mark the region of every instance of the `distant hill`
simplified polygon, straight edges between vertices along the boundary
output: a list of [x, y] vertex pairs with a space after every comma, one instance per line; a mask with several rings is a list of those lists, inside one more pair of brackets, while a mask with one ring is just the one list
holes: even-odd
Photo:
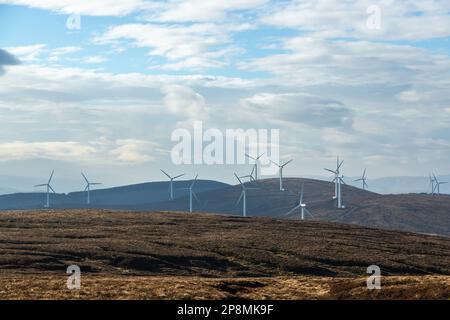
[[[428, 177], [412, 176], [400, 176], [398, 177], [386, 177], [375, 179], [369, 179], [368, 182], [370, 190], [378, 193], [387, 194], [394, 194], [417, 193], [430, 193], [431, 189], [430, 182]], [[450, 180], [450, 175], [444, 175], [438, 177], [440, 181], [445, 181], [449, 182], [449, 184], [445, 184], [441, 185], [441, 194], [450, 194]], [[359, 187], [361, 183], [353, 182], [354, 179], [347, 179], [348, 183]]]
[[[383, 195], [346, 185], [342, 185], [343, 202], [347, 208], [338, 210], [332, 197], [334, 193], [334, 184], [327, 181], [297, 178], [284, 178], [285, 192], [279, 191], [278, 179], [267, 179], [245, 184], [249, 187], [258, 188], [247, 192], [247, 216], [263, 216], [287, 219], [299, 219], [299, 212], [290, 216], [284, 216], [287, 212], [298, 204], [301, 185], [305, 186], [304, 201], [314, 217], [310, 219], [343, 223], [371, 227], [450, 236], [450, 195], [433, 196], [425, 194]], [[143, 211], [189, 211], [189, 200], [187, 190], [180, 190], [189, 186], [192, 181], [179, 181], [174, 183], [175, 197], [173, 201], [168, 200], [169, 182], [155, 182], [91, 191], [91, 208], [96, 208]], [[235, 215], [242, 215], [242, 203], [236, 204], [242, 189], [239, 185], [232, 186], [215, 181], [199, 180], [194, 188], [200, 202], [194, 201], [194, 211], [198, 212], [219, 213]], [[31, 209], [42, 208], [45, 200], [45, 193], [24, 193], [0, 196], [0, 209]], [[52, 208], [86, 208], [86, 194], [82, 192], [74, 192], [66, 195], [62, 194], [51, 195]]]
[[[334, 192], [334, 183], [319, 180], [295, 178], [288, 178], [283, 180], [287, 191], [279, 192], [278, 179], [269, 179], [246, 184], [250, 187], [260, 188], [256, 190], [248, 190], [247, 195], [247, 216], [268, 216], [282, 218], [298, 219], [299, 214], [289, 217], [285, 217], [286, 213], [298, 203], [301, 186], [304, 182], [304, 201], [316, 220], [329, 221], [354, 224], [371, 227], [435, 234], [450, 235], [450, 195], [433, 196], [423, 194], [413, 195], [381, 195], [346, 185], [342, 185], [343, 202], [347, 208], [340, 210], [336, 209], [333, 198]], [[241, 191], [241, 186], [230, 186], [223, 189], [198, 194], [201, 203], [195, 202], [195, 211], [225, 213], [241, 215], [242, 211], [242, 203], [236, 204]], [[137, 210], [188, 210], [188, 197], [182, 197], [172, 201], [164, 201], [160, 203], [146, 204], [132, 207]]]
[[[149, 204], [166, 200], [169, 195], [169, 182], [152, 182], [125, 186], [103, 189], [91, 190], [91, 205], [88, 207], [99, 208], [127, 207], [144, 204]], [[46, 200], [46, 193], [16, 193], [14, 194], [0, 195], [0, 210], [29, 209], [35, 209], [42, 208]], [[50, 194], [51, 208], [82, 208], [87, 207], [86, 202], [86, 193], [81, 191], [67, 194]], [[208, 180], [198, 180], [195, 187], [199, 193], [227, 187], [228, 185], [220, 182]], [[174, 181], [174, 198], [187, 196], [187, 191], [182, 189], [187, 187], [191, 184], [192, 180]]]

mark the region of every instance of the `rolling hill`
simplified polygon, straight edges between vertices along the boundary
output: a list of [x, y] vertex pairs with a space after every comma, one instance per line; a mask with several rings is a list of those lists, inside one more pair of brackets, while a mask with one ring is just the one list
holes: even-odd
[[[288, 178], [283, 180], [286, 191], [282, 192], [279, 191], [278, 179], [261, 180], [246, 185], [260, 189], [247, 191], [247, 215], [254, 216], [266, 216], [282, 218], [298, 219], [298, 214], [286, 218], [285, 214], [298, 203], [301, 186], [304, 184], [304, 201], [316, 220], [356, 224], [363, 226], [435, 234], [450, 235], [450, 196], [446, 195], [436, 196], [422, 194], [396, 195], [381, 195], [346, 185], [342, 186], [343, 197], [346, 208], [341, 210], [336, 209], [332, 197], [334, 193], [334, 185], [329, 182], [310, 179]], [[236, 203], [241, 191], [241, 186], [230, 186], [226, 188], [198, 194], [201, 202], [196, 204], [195, 211], [225, 213], [240, 215], [242, 211], [242, 204], [237, 205]], [[134, 206], [133, 209], [140, 210], [188, 210], [188, 197], [182, 197], [172, 201]]]
[[[304, 185], [304, 201], [314, 216], [306, 219], [354, 224], [370, 227], [443, 235], [450, 235], [450, 195], [433, 196], [424, 194], [382, 195], [347, 185], [342, 186], [343, 201], [346, 209], [336, 210], [333, 198], [335, 185], [327, 181], [297, 178], [284, 178], [285, 192], [279, 192], [278, 179], [268, 179], [245, 184], [249, 187], [258, 189], [247, 191], [247, 216], [264, 216], [276, 218], [299, 219], [299, 212], [290, 216], [284, 215], [298, 203], [301, 186]], [[88, 208], [147, 211], [189, 211], [189, 201], [187, 190], [179, 190], [189, 186], [192, 181], [179, 181], [174, 183], [175, 197], [173, 201], [167, 201], [169, 182], [156, 182], [91, 191], [92, 204]], [[199, 180], [194, 188], [201, 202], [194, 201], [194, 212], [209, 212], [236, 215], [242, 215], [242, 204], [236, 204], [242, 189], [239, 185], [232, 186], [215, 181]], [[41, 193], [30, 193], [26, 194], [14, 194], [0, 196], [0, 209], [41, 209], [46, 195]], [[66, 195], [62, 194], [51, 195], [52, 208], [87, 208], [84, 203], [86, 194], [82, 192], [74, 192]]]
[[28, 211], [0, 212], [0, 270], [37, 273], [64, 270], [66, 265], [77, 264], [87, 273], [151, 275], [167, 275], [231, 277], [244, 277], [294, 275], [333, 276], [364, 276], [369, 265], [378, 264], [385, 275], [418, 275], [431, 274], [450, 275], [450, 238], [393, 231], [381, 230], [321, 221], [290, 221], [267, 218], [247, 218], [209, 214], [158, 212], [128, 212], [100, 210], [43, 210], [39, 211]]
[[[259, 217], [247, 218], [210, 214], [162, 212], [133, 212], [98, 210], [52, 210], [0, 212], [0, 298], [5, 299], [448, 299], [450, 286], [450, 238], [376, 229], [319, 221], [290, 221]], [[382, 290], [367, 290], [367, 267], [374, 264], [380, 266], [382, 277]], [[82, 280], [81, 290], [68, 290], [66, 268], [74, 264], [81, 268]]]
[[[169, 182], [152, 182], [104, 189], [91, 190], [91, 205], [88, 207], [101, 208], [110, 208], [154, 203], [168, 199], [169, 186]], [[0, 210], [29, 209], [37, 209], [42, 208], [47, 194], [38, 192], [40, 193], [19, 193], [0, 195]], [[82, 208], [86, 207], [86, 192], [72, 192], [67, 194], [51, 194], [51, 206], [54, 208]], [[209, 180], [198, 180], [196, 184], [196, 188], [199, 192], [203, 192], [227, 187], [228, 185], [220, 182]], [[186, 195], [188, 191], [182, 189], [190, 186], [191, 180], [184, 181], [174, 181], [174, 197], [182, 197]]]

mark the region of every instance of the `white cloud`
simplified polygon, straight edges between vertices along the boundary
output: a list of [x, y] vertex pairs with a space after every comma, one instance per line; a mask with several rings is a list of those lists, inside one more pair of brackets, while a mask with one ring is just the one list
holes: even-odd
[[226, 19], [229, 12], [252, 9], [256, 9], [265, 4], [269, 0], [216, 0], [212, 1], [196, 0], [178, 0], [168, 2], [163, 9], [157, 12], [149, 14], [148, 20], [154, 20], [176, 22], [189, 22], [194, 21], [198, 22], [213, 21], [220, 21]]
[[204, 97], [199, 94], [190, 88], [185, 86], [176, 85], [165, 86], [164, 91], [165, 92], [164, 103], [168, 109], [173, 115], [178, 117], [182, 116], [187, 117], [193, 119], [203, 119], [207, 118], [208, 114], [206, 103]]
[[153, 8], [152, 1], [134, 0], [97, 0], [93, 1], [79, 0], [0, 0], [0, 3], [19, 5], [35, 8], [49, 10], [63, 14], [77, 14], [97, 16], [123, 16], [134, 12], [140, 9]]
[[61, 56], [63, 56], [78, 52], [82, 50], [82, 48], [77, 46], [68, 46], [64, 47], [56, 48], [52, 50], [51, 49], [49, 55], [48, 60], [54, 62], [59, 60]]
[[84, 145], [78, 142], [70, 141], [60, 142], [62, 141], [40, 142], [12, 141], [14, 142], [6, 142], [0, 143], [0, 157], [1, 161], [20, 160], [33, 159], [40, 158], [56, 160], [65, 160], [78, 159], [87, 157], [96, 152], [96, 150], [92, 146]]
[[280, 94], [268, 93], [260, 93], [253, 96], [242, 99], [242, 104], [249, 117], [256, 115], [260, 118], [270, 119], [270, 121], [274, 121], [282, 126], [288, 123], [299, 125], [304, 124], [310, 126], [321, 128], [344, 128], [351, 129], [352, 123], [352, 114], [351, 110], [338, 101], [319, 97], [308, 94], [300, 93], [284, 93]]
[[[449, 2], [445, 0], [429, 0], [417, 1], [413, 0], [393, 1], [351, 0], [347, 1], [335, 0], [320, 0], [310, 1], [299, 0], [284, 2], [273, 2], [272, 6], [261, 18], [262, 22], [276, 26], [294, 28], [316, 37], [326, 38], [353, 37], [360, 39], [380, 39], [384, 40], [403, 39], [416, 40], [446, 37], [450, 36]], [[381, 10], [380, 30], [372, 30], [368, 28], [366, 23], [368, 18], [367, 9], [376, 4]]]
[[409, 90], [401, 92], [396, 96], [399, 101], [407, 103], [410, 102], [417, 102], [423, 99], [424, 98], [424, 94], [420, 94], [420, 93], [414, 90]]
[[105, 62], [110, 60], [102, 56], [88, 56], [81, 59], [81, 62], [88, 64], [96, 64]]
[[37, 44], [33, 45], [14, 47], [9, 47], [5, 49], [16, 56], [21, 60], [27, 62], [33, 62], [37, 60], [40, 55], [44, 50], [47, 46], [44, 44]]
[[143, 163], [152, 161], [155, 159], [153, 155], [155, 154], [158, 148], [158, 145], [147, 141], [132, 139], [123, 139], [115, 141], [117, 147], [110, 151], [109, 153], [117, 159], [118, 161], [128, 163]]
[[138, 24], [128, 24], [111, 27], [103, 34], [93, 39], [96, 44], [116, 44], [125, 41], [130, 40], [133, 46], [150, 49], [149, 54], [153, 56], [158, 56], [166, 58], [171, 63], [166, 67], [169, 69], [178, 69], [182, 67], [219, 67], [223, 66], [223, 59], [234, 50], [229, 48], [224, 49], [222, 46], [229, 44], [231, 41], [226, 27], [222, 28], [216, 25], [205, 23], [206, 24], [178, 25]]

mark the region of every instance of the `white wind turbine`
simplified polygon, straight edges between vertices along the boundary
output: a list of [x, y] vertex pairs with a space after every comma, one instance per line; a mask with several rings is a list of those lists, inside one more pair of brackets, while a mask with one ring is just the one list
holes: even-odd
[[341, 184], [345, 184], [344, 180], [342, 178], [344, 177], [340, 175], [340, 169], [344, 161], [339, 162], [339, 157], [337, 157], [337, 165], [335, 170], [333, 170], [325, 168], [325, 170], [330, 172], [334, 174], [335, 176], [333, 180], [335, 184], [335, 196], [332, 198], [337, 200], [337, 208], [339, 209], [346, 208], [342, 204], [341, 188]]
[[432, 175], [431, 173], [429, 176], [429, 180], [431, 188], [431, 195], [434, 195], [435, 191], [435, 179]]
[[46, 188], [46, 203], [44, 206], [45, 208], [49, 208], [50, 206], [50, 201], [49, 197], [50, 193], [50, 189], [53, 193], [56, 193], [53, 188], [52, 188], [50, 184], [53, 176], [54, 174], [54, 170], [52, 170], [52, 172], [48, 181], [46, 184], [41, 184], [33, 186], [36, 187], [41, 187], [45, 186]]
[[313, 216], [310, 211], [306, 208], [306, 204], [304, 202], [303, 204], [304, 188], [304, 184], [302, 184], [301, 194], [300, 195], [299, 204], [288, 212], [286, 215], [287, 216], [291, 214], [296, 210], [300, 208], [301, 210], [301, 220], [304, 220], [305, 216], [305, 213], [309, 214], [312, 218]]
[[366, 169], [365, 167], [363, 174], [361, 178], [354, 180], [355, 182], [362, 181], [362, 189], [364, 190], [368, 189], [368, 186], [366, 182], [367, 180], [366, 173]]
[[103, 183], [95, 182], [89, 182], [89, 181], [83, 172], [81, 172], [81, 174], [86, 182], [86, 186], [84, 190], [84, 192], [87, 192], [87, 203], [89, 206], [90, 202], [90, 187], [94, 185], [99, 185]]
[[190, 208], [189, 210], [192, 214], [193, 210], [193, 198], [194, 198], [198, 201], [196, 202], [200, 202], [196, 194], [193, 189], [198, 177], [198, 173], [195, 177], [195, 178], [191, 184], [188, 188], [182, 188], [182, 190], [189, 190], [189, 204], [190, 202], [189, 208]]
[[184, 174], [182, 174], [172, 177], [164, 171], [165, 170], [159, 169], [170, 179], [169, 194], [169, 200], [173, 200], [174, 199], [173, 194], [173, 181], [178, 178], [184, 176]]
[[245, 184], [243, 184], [241, 180], [235, 172], [235, 176], [239, 182], [242, 188], [242, 191], [237, 202], [238, 205], [241, 200], [243, 201], [243, 216], [246, 217], [247, 215], [246, 198], [246, 194], [247, 190], [255, 190], [259, 188], [250, 188], [245, 186]]
[[245, 154], [245, 156], [255, 161], [254, 167], [255, 169], [254, 180], [257, 181], [258, 179], [258, 166], [260, 162], [259, 158], [260, 159], [266, 153], [263, 153], [258, 156], [254, 157], [253, 157], [248, 154]]
[[285, 189], [283, 187], [283, 181], [282, 183], [283, 175], [283, 170], [286, 165], [293, 161], [294, 160], [290, 160], [281, 165], [271, 160], [270, 160], [272, 163], [279, 167], [279, 179], [280, 191], [285, 191]]
[[440, 195], [440, 186], [444, 184], [446, 184], [449, 182], [439, 181], [437, 178], [434, 174], [433, 174], [435, 182], [435, 189], [437, 189], [437, 194]]

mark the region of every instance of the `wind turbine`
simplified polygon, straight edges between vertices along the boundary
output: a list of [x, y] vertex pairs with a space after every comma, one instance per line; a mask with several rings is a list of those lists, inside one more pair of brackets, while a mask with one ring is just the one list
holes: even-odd
[[81, 172], [81, 174], [86, 182], [86, 188], [85, 186], [84, 192], [87, 192], [87, 203], [89, 206], [90, 202], [90, 187], [93, 185], [99, 185], [103, 183], [93, 182], [89, 182], [89, 181], [83, 172]]
[[184, 174], [181, 174], [174, 177], [172, 177], [164, 171], [165, 170], [159, 169], [170, 179], [169, 194], [169, 200], [173, 200], [174, 199], [173, 194], [173, 181], [178, 178], [182, 176], [184, 176]]
[[193, 189], [194, 186], [197, 180], [198, 176], [198, 173], [195, 177], [195, 178], [191, 184], [188, 188], [183, 188], [183, 190], [189, 190], [190, 208], [189, 210], [192, 214], [193, 210], [193, 198], [194, 198], [198, 201], [196, 202], [200, 202], [196, 194]]
[[33, 186], [36, 187], [41, 187], [45, 186], [46, 188], [46, 203], [44, 206], [45, 208], [49, 208], [50, 206], [50, 200], [49, 198], [50, 190], [54, 193], [56, 193], [53, 188], [52, 188], [50, 184], [53, 176], [54, 174], [54, 170], [52, 170], [52, 172], [48, 181], [46, 184], [41, 184]]
[[432, 174], [429, 175], [429, 180], [431, 188], [431, 195], [434, 195], [435, 191], [435, 177], [432, 177]]
[[343, 204], [342, 206], [341, 188], [341, 184], [345, 184], [345, 181], [343, 180], [343, 176], [340, 175], [340, 169], [344, 161], [339, 162], [339, 155], [337, 158], [337, 162], [336, 169], [334, 170], [329, 169], [325, 168], [325, 170], [330, 172], [334, 174], [336, 178], [332, 179], [335, 184], [335, 195], [332, 199], [337, 199], [337, 208], [340, 209], [344, 208]]
[[301, 210], [301, 220], [304, 220], [305, 216], [305, 213], [309, 214], [312, 218], [313, 216], [310, 211], [306, 208], [306, 204], [304, 202], [303, 204], [304, 188], [304, 184], [302, 184], [302, 186], [299, 203], [298, 205], [289, 211], [286, 215], [287, 216], [294, 212], [296, 210], [300, 208]]
[[437, 190], [437, 194], [440, 195], [440, 186], [444, 184], [447, 184], [448, 182], [439, 181], [435, 175], [433, 174], [435, 181], [435, 187]]
[[271, 160], [270, 160], [272, 163], [279, 167], [279, 177], [280, 191], [285, 191], [285, 189], [283, 187], [282, 178], [283, 178], [282, 174], [283, 172], [283, 168], [288, 164], [294, 160], [290, 160], [281, 165]]
[[252, 170], [250, 174], [248, 175], [241, 176], [240, 179], [249, 178], [249, 182], [254, 182], [255, 180], [254, 176], [255, 170], [255, 164], [252, 168]]
[[235, 172], [235, 176], [239, 182], [242, 188], [242, 191], [237, 202], [238, 205], [241, 200], [243, 201], [243, 216], [245, 217], [247, 216], [246, 209], [246, 194], [247, 190], [255, 190], [259, 188], [249, 188], [244, 185], [241, 180]]
[[255, 161], [254, 167], [255, 169], [255, 173], [254, 180], [257, 181], [258, 179], [258, 164], [260, 163], [259, 159], [266, 153], [263, 153], [258, 156], [254, 157], [253, 157], [248, 154], [245, 154], [245, 156]]
[[362, 177], [356, 180], [354, 180], [355, 182], [360, 181], [362, 181], [362, 189], [365, 190], [367, 190], [365, 189], [369, 187], [368, 186], [366, 182], [367, 180], [366, 173], [366, 169], [365, 167]]

